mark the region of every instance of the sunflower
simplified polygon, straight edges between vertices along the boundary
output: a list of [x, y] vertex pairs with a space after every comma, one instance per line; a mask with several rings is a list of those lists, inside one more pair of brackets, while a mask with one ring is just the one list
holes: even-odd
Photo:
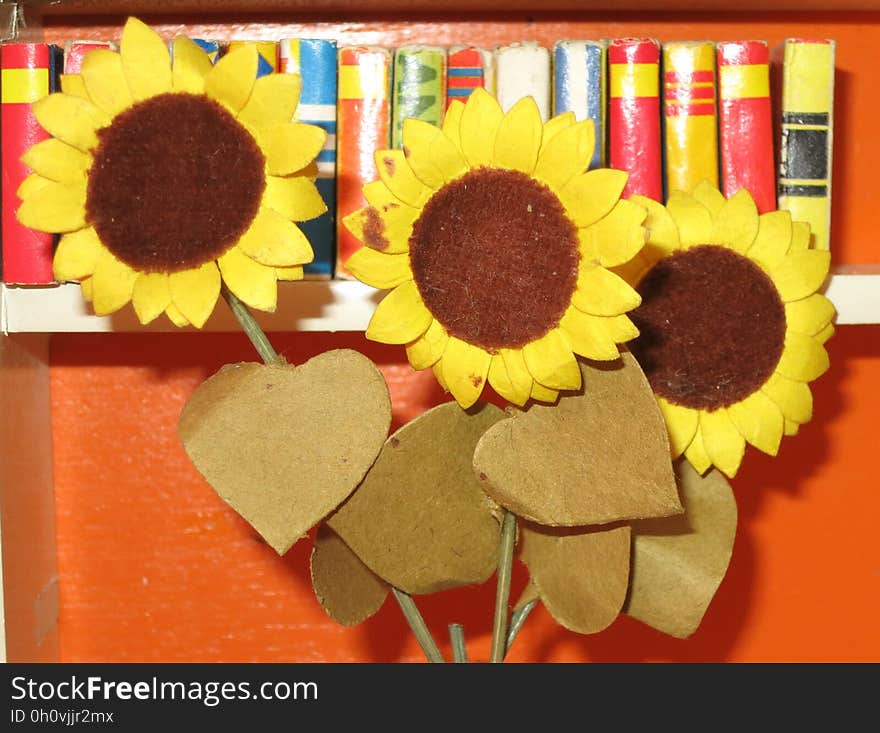
[[320, 215], [327, 209], [314, 184], [310, 164], [322, 147], [326, 135], [322, 129], [292, 121], [302, 82], [296, 75], [271, 75], [257, 79], [258, 53], [252, 44], [232, 51], [213, 66], [207, 54], [185, 36], [173, 40], [173, 61], [161, 37], [137, 19], [130, 18], [124, 26], [119, 53], [102, 49], [88, 52], [79, 75], [63, 77], [62, 90], [34, 103], [34, 116], [53, 137], [30, 148], [22, 159], [35, 172], [23, 183], [18, 219], [29, 228], [62, 234], [54, 259], [54, 274], [58, 280], [79, 280], [97, 315], [109, 314], [132, 302], [139, 320], [145, 324], [165, 312], [176, 325], [202, 326], [212, 311], [223, 281], [236, 296], [256, 309], [275, 310], [277, 281], [302, 278], [302, 265], [313, 258], [309, 242], [295, 223]]
[[530, 399], [554, 402], [560, 390], [579, 389], [582, 378], [575, 355], [604, 361], [619, 358], [618, 344], [638, 335], [626, 313], [641, 302], [635, 290], [608, 268], [628, 262], [645, 244], [645, 207], [619, 198], [627, 180], [626, 172], [608, 169], [586, 171], [594, 151], [593, 121], [577, 122], [570, 112], [543, 123], [535, 101], [524, 97], [505, 114], [493, 96], [478, 88], [465, 103], [453, 101], [440, 128], [412, 118], [403, 122], [403, 150], [382, 150], [375, 155], [380, 179], [364, 186], [365, 207], [347, 216], [343, 223], [364, 245], [345, 264], [354, 276], [377, 289], [394, 289], [379, 303], [366, 331], [369, 338], [384, 343], [405, 344], [409, 361], [416, 370], [432, 367], [440, 382], [464, 408], [475, 403], [487, 381], [505, 399], [520, 406]]
[[629, 345], [648, 377], [667, 423], [674, 458], [683, 454], [701, 474], [714, 464], [730, 478], [737, 474], [747, 443], [770, 455], [776, 455], [783, 435], [791, 435], [812, 416], [812, 396], [808, 384], [829, 369], [829, 357], [823, 345], [833, 331], [834, 308], [827, 298], [818, 292], [829, 271], [830, 252], [810, 249], [810, 225], [793, 220], [787, 211], [772, 211], [759, 216], [752, 196], [744, 188], [728, 199], [706, 182], [689, 194], [674, 191], [665, 206], [637, 195], [632, 198], [647, 209], [648, 244], [624, 269], [623, 275], [638, 288], [643, 303], [631, 316], [641, 335]]

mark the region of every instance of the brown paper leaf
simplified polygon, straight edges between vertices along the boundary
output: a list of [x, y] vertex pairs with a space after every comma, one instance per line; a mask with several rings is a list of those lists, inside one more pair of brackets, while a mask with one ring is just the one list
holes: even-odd
[[385, 380], [372, 362], [354, 350], [336, 350], [321, 354], [301, 366], [244, 363], [226, 366], [199, 386], [183, 409], [178, 426], [178, 434], [192, 462], [225, 502], [247, 520], [279, 554], [284, 554], [292, 544], [340, 504], [356, 487], [382, 448], [390, 423], [390, 401]]
[[540, 601], [540, 593], [532, 578], [530, 578], [513, 607], [514, 612], [520, 610], [533, 601]]
[[631, 589], [625, 612], [651, 626], [675, 637], [686, 638], [697, 629], [726, 572], [731, 557], [737, 522], [737, 509], [734, 495], [728, 482], [717, 469], [702, 477], [685, 461], [680, 461], [676, 468], [686, 514], [682, 516], [633, 522], [633, 567]]
[[329, 617], [345, 626], [355, 626], [375, 614], [381, 607], [389, 591], [388, 586], [362, 563], [337, 534], [322, 524], [318, 530], [311, 557], [310, 566], [313, 589], [320, 604]]
[[549, 526], [576, 526], [602, 524], [625, 519], [665, 516], [682, 512], [675, 485], [665, 422], [645, 376], [630, 353], [623, 353], [621, 362], [581, 364], [584, 387], [579, 393], [561, 398], [556, 406], [533, 405], [492, 426], [478, 443], [473, 465], [488, 495], [521, 517]]
[[626, 597], [630, 566], [630, 528], [624, 525], [608, 529], [559, 529], [524, 523], [522, 557], [529, 570], [531, 579], [544, 605], [558, 623], [575, 632], [585, 634], [597, 633], [612, 623], [620, 612]]
[[433, 408], [402, 427], [387, 441], [379, 457], [359, 488], [327, 522], [369, 568], [390, 584], [411, 594], [424, 594], [458, 586], [484, 582], [496, 567], [500, 526], [493, 515], [494, 506], [481, 490], [471, 468], [474, 447], [482, 433], [504, 415], [493, 405], [483, 405], [481, 409], [464, 411], [454, 401]]

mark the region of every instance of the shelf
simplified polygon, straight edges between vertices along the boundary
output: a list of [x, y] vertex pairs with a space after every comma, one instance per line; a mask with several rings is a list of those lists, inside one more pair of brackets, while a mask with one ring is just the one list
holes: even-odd
[[[99, 317], [92, 314], [89, 306], [82, 298], [77, 284], [67, 283], [56, 285], [21, 287], [0, 285], [0, 324], [4, 333], [127, 332], [179, 332], [165, 317], [158, 319], [148, 326], [141, 326], [130, 306], [111, 316]], [[279, 283], [278, 309], [273, 313], [255, 313], [264, 330], [273, 332], [294, 331], [328, 332], [364, 331], [382, 293], [355, 281]], [[831, 277], [826, 292], [838, 311], [837, 324], [880, 324], [880, 267], [872, 265], [840, 267]], [[228, 309], [218, 306], [202, 330], [208, 332], [236, 332], [239, 328]]]

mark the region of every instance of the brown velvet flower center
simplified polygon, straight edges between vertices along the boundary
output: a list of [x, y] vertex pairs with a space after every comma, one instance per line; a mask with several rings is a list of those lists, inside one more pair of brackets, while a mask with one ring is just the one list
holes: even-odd
[[86, 214], [105, 246], [119, 259], [135, 269], [148, 272], [173, 272], [191, 268], [217, 258], [233, 246], [247, 229], [257, 213], [265, 186], [264, 157], [252, 136], [221, 105], [206, 97], [188, 94], [164, 94], [145, 100], [118, 115], [108, 127], [101, 130], [89, 178]]
[[449, 183], [434, 194], [415, 223], [410, 240], [410, 256], [414, 278], [425, 305], [451, 335], [487, 349], [518, 348], [542, 336], [557, 325], [568, 306], [576, 286], [579, 260], [577, 231], [558, 198], [547, 187], [518, 171], [478, 168]]
[[674, 403], [696, 409], [712, 410], [738, 402], [757, 390], [773, 372], [782, 354], [786, 327], [784, 306], [770, 278], [749, 259], [724, 247], [704, 245], [670, 255], [655, 265], [638, 287], [643, 304], [629, 315], [640, 330], [640, 337], [629, 345], [656, 393]]

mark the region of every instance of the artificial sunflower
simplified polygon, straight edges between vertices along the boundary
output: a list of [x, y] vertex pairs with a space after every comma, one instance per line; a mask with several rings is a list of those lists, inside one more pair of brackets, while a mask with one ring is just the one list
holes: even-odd
[[325, 132], [318, 127], [292, 122], [302, 82], [297, 75], [271, 75], [257, 79], [258, 53], [251, 44], [232, 51], [213, 66], [207, 54], [188, 38], [178, 36], [173, 43], [173, 59], [160, 36], [137, 19], [130, 18], [123, 29], [120, 52], [101, 49], [88, 52], [79, 75], [62, 77], [62, 90], [33, 104], [35, 117], [53, 137], [30, 148], [22, 160], [35, 171], [23, 184], [18, 219], [33, 229], [63, 234], [53, 260], [56, 279], [82, 281], [84, 294], [99, 315], [112, 313], [131, 301], [140, 321], [145, 324], [165, 312], [176, 325], [202, 326], [212, 311], [223, 283], [248, 306], [274, 311], [278, 281], [302, 278], [302, 264], [312, 260], [311, 246], [295, 222], [315, 218], [327, 209], [312, 181], [311, 164], [324, 144]]
[[689, 194], [673, 192], [666, 206], [642, 197], [632, 197], [647, 209], [648, 243], [623, 273], [643, 297], [641, 306], [631, 315], [641, 334], [630, 346], [652, 385], [667, 423], [674, 458], [683, 454], [701, 474], [714, 465], [731, 478], [738, 472], [747, 442], [769, 455], [776, 455], [783, 435], [791, 435], [812, 416], [812, 396], [808, 384], [829, 369], [829, 357], [823, 345], [833, 331], [834, 308], [827, 298], [818, 292], [829, 271], [830, 253], [810, 248], [810, 227], [804, 222], [792, 221], [788, 211], [774, 211], [759, 215], [751, 195], [744, 188], [728, 199], [706, 182]]
[[345, 218], [346, 227], [365, 244], [345, 265], [361, 281], [378, 288], [393, 289], [378, 306], [367, 329], [367, 337], [385, 343], [406, 344], [408, 359], [415, 369], [433, 368], [438, 379], [464, 408], [474, 404], [487, 382], [504, 398], [520, 406], [530, 399], [554, 402], [560, 390], [579, 389], [582, 380], [575, 354], [602, 361], [619, 358], [617, 345], [638, 335], [626, 312], [640, 304], [638, 293], [608, 268], [629, 262], [645, 243], [645, 207], [619, 198], [627, 180], [626, 172], [609, 169], [587, 170], [595, 146], [592, 120], [577, 122], [570, 112], [543, 123], [534, 99], [525, 97], [504, 114], [496, 99], [480, 88], [465, 103], [452, 102], [441, 128], [413, 119], [403, 121], [403, 150], [381, 150], [375, 155], [380, 179], [363, 187], [368, 205]]

